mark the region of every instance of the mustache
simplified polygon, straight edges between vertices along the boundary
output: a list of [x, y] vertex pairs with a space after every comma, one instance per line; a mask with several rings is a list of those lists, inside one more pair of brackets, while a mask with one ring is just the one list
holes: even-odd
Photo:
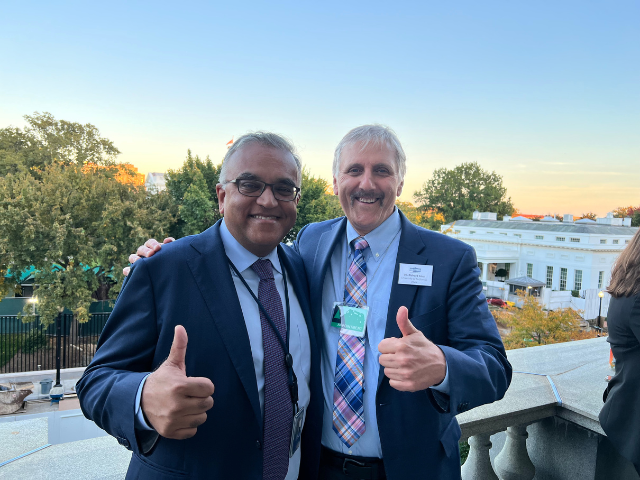
[[373, 190], [366, 191], [361, 189], [354, 192], [349, 196], [352, 202], [357, 198], [374, 199], [379, 199], [382, 204], [385, 198], [384, 192], [377, 192]]

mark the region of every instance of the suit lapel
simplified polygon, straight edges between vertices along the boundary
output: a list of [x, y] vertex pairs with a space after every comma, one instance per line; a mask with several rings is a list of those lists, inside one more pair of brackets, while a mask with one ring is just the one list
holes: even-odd
[[[399, 211], [401, 220], [401, 234], [392, 282], [385, 333], [385, 338], [393, 337], [400, 338], [402, 335], [397, 325], [396, 317], [399, 307], [404, 306], [410, 308], [418, 289], [417, 285], [405, 285], [398, 284], [399, 270], [399, 264], [416, 264], [425, 265], [428, 259], [425, 245], [419, 235], [415, 226], [409, 222], [403, 214]], [[384, 378], [384, 372], [381, 366], [378, 378], [378, 388]]]
[[316, 322], [320, 325], [322, 314], [322, 297], [328, 292], [323, 292], [324, 282], [327, 271], [330, 265], [332, 255], [338, 243], [345, 231], [346, 217], [343, 217], [343, 219], [332, 226], [331, 230], [324, 232], [319, 239], [318, 246], [313, 261], [312, 273], [310, 281], [311, 302], [312, 314]]
[[224, 248], [219, 232], [220, 222], [201, 234], [194, 237], [191, 243], [193, 249], [187, 260], [189, 266], [217, 329], [226, 347], [227, 352], [246, 391], [259, 425], [263, 424], [257, 388], [257, 383], [249, 339], [241, 308], [231, 275]]

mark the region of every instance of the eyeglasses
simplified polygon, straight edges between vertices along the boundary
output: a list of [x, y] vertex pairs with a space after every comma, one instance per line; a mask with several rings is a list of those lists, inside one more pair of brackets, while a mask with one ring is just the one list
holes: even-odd
[[250, 197], [260, 197], [267, 186], [271, 187], [274, 197], [280, 201], [291, 201], [295, 200], [301, 189], [297, 187], [284, 183], [269, 184], [258, 180], [246, 179], [234, 179], [225, 183], [235, 183], [238, 190], [242, 195]]

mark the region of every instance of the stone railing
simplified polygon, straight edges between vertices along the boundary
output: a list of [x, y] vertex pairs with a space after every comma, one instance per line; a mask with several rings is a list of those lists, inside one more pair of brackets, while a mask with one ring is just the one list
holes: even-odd
[[597, 419], [602, 405], [602, 393], [606, 386], [606, 376], [613, 373], [608, 363], [609, 347], [605, 337], [588, 340], [508, 351], [508, 356], [514, 370], [512, 383], [503, 400], [462, 413], [457, 417], [462, 429], [462, 440], [468, 439], [470, 447], [468, 458], [462, 468], [462, 480], [598, 479], [638, 479], [633, 465], [618, 454], [606, 437]]

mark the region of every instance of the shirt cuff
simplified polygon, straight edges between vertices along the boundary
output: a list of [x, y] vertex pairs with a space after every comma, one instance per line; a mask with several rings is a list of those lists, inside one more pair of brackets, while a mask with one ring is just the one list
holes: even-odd
[[149, 425], [144, 417], [143, 412], [141, 406], [141, 397], [143, 388], [146, 381], [150, 374], [147, 374], [142, 380], [138, 388], [135, 401], [135, 429], [145, 431], [155, 431], [153, 427]]
[[448, 362], [446, 365], [446, 371], [445, 376], [443, 380], [440, 384], [429, 387], [432, 389], [448, 395], [449, 395], [449, 387], [448, 366]]

